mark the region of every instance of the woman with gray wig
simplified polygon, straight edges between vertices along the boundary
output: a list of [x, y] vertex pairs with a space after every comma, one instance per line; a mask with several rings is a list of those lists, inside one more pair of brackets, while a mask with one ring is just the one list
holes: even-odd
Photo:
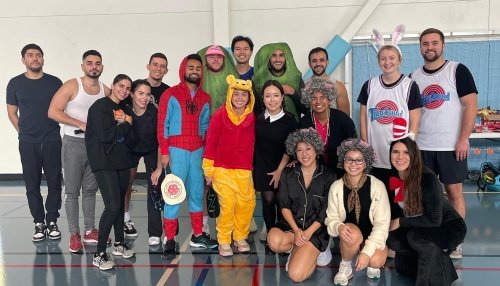
[[323, 150], [319, 154], [323, 155], [322, 160], [324, 164], [336, 172], [337, 176], [342, 176], [344, 172], [337, 168], [338, 159], [337, 154], [337, 148], [344, 139], [357, 137], [354, 122], [348, 115], [341, 111], [330, 107], [330, 103], [335, 99], [337, 92], [334, 84], [328, 80], [320, 78], [315, 78], [309, 82], [303, 90], [302, 103], [311, 110], [305, 114], [299, 121], [300, 128], [314, 128], [319, 134], [324, 146]]
[[278, 195], [278, 199], [283, 219], [278, 222], [275, 227], [269, 230], [268, 239], [269, 247], [276, 253], [290, 253], [286, 266], [289, 277], [296, 282], [301, 282], [311, 276], [317, 266], [327, 265], [331, 260], [332, 256], [328, 246], [329, 236], [324, 221], [326, 213], [328, 189], [335, 179], [335, 174], [316, 159], [323, 149], [323, 143], [317, 132], [313, 128], [299, 130], [290, 134], [285, 142], [287, 154], [296, 158], [298, 162], [294, 167], [285, 169], [281, 175]]
[[390, 222], [390, 207], [387, 193], [384, 184], [376, 178], [367, 174], [375, 159], [374, 149], [367, 143], [359, 139], [347, 139], [338, 147], [339, 164], [346, 172], [342, 178], [334, 182], [330, 188], [328, 199], [327, 217], [325, 223], [329, 234], [340, 239], [340, 250], [342, 259], [339, 270], [334, 279], [334, 283], [338, 285], [346, 285], [353, 274], [352, 266], [352, 259], [359, 253], [354, 270], [359, 271], [367, 268], [367, 277], [374, 279], [380, 278], [380, 269], [386, 261], [388, 250], [386, 246]]

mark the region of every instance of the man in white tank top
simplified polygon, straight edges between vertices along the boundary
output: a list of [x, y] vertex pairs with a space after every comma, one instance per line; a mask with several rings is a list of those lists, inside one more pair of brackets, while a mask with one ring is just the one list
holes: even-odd
[[344, 83], [333, 78], [330, 78], [328, 74], [326, 73], [326, 69], [329, 64], [328, 53], [325, 48], [317, 47], [311, 50], [308, 57], [309, 65], [313, 73], [311, 77], [308, 81], [315, 77], [320, 77], [334, 82], [338, 94], [336, 100], [331, 102], [330, 107], [338, 109], [342, 111], [348, 115], [350, 115], [350, 103], [346, 87], [345, 87]]
[[85, 134], [88, 109], [98, 99], [110, 94], [110, 89], [102, 84], [99, 79], [103, 69], [101, 53], [90, 49], [83, 54], [81, 67], [84, 73], [83, 77], [71, 79], [64, 83], [54, 96], [49, 108], [48, 115], [51, 119], [63, 124], [62, 157], [63, 174], [65, 185], [65, 204], [70, 234], [69, 250], [73, 253], [83, 253], [83, 247], [79, 224], [79, 197], [81, 188], [83, 214], [84, 218], [85, 231], [83, 235], [83, 242], [90, 243], [97, 243], [98, 232], [95, 226], [95, 210], [96, 194], [98, 187], [94, 175], [91, 171], [87, 156], [84, 138]]
[[[411, 77], [418, 85], [421, 93], [423, 105], [419, 131], [417, 137], [417, 142], [422, 152], [422, 157], [424, 164], [433, 170], [439, 177], [444, 186], [450, 202], [460, 215], [465, 219], [466, 207], [461, 184], [467, 175], [467, 158], [470, 150], [469, 137], [472, 131], [477, 113], [477, 90], [472, 75], [465, 65], [444, 59], [443, 54], [445, 45], [443, 33], [439, 29], [429, 28], [422, 32], [420, 36], [420, 50], [424, 60], [424, 66], [413, 72]], [[461, 245], [449, 256], [453, 258], [462, 258], [462, 247]]]

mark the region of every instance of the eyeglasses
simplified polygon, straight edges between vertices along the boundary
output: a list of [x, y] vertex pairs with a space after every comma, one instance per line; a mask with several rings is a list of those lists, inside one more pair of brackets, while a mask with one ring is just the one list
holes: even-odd
[[344, 163], [349, 164], [356, 163], [356, 165], [361, 165], [365, 162], [363, 158], [359, 158], [355, 159], [350, 157], [346, 157], [348, 158], [345, 158]]

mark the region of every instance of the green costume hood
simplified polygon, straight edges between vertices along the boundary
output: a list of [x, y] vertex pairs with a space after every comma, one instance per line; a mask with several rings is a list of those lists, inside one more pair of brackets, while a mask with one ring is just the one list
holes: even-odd
[[207, 69], [206, 64], [205, 53], [211, 45], [204, 48], [196, 53], [202, 58], [204, 71], [203, 76], [203, 83], [202, 87], [204, 91], [208, 93], [211, 99], [210, 108], [211, 112], [209, 113], [212, 115], [219, 108], [225, 104], [226, 100], [226, 93], [228, 89], [228, 84], [226, 81], [226, 77], [229, 75], [233, 75], [237, 78], [239, 78], [239, 75], [236, 70], [232, 57], [226, 49], [221, 46], [219, 46], [224, 53], [224, 64], [222, 70], [217, 73], [213, 73]]
[[[296, 92], [300, 92], [300, 83], [302, 79], [302, 75], [296, 65], [290, 48], [287, 43], [272, 43], [262, 46], [256, 54], [254, 61], [254, 71], [255, 71], [253, 79], [256, 92], [256, 96], [262, 96], [262, 88], [265, 82], [270, 79], [277, 80], [283, 85], [288, 85], [295, 89]], [[272, 74], [269, 67], [269, 62], [274, 52], [279, 49], [283, 51], [286, 61], [284, 74], [278, 77]], [[293, 102], [288, 96], [285, 96], [285, 110], [293, 114], [297, 120], [300, 116], [299, 112], [297, 111]]]
[[[287, 43], [272, 43], [262, 46], [256, 54], [254, 62], [254, 71], [255, 71], [253, 80], [257, 93], [261, 95], [261, 90], [265, 82], [270, 79], [278, 80], [282, 84], [286, 84], [292, 87], [297, 91], [300, 87], [300, 82], [302, 78], [302, 74], [298, 69], [293, 58], [293, 55], [289, 46]], [[273, 52], [278, 49], [281, 49], [284, 53], [286, 61], [285, 72], [282, 76], [277, 77], [272, 74], [269, 69], [269, 60], [271, 59]]]

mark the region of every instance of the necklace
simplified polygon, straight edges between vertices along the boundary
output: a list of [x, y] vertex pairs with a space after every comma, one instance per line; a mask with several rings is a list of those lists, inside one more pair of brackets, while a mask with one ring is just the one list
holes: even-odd
[[302, 170], [303, 175], [310, 175], [314, 174], [314, 173], [316, 169], [316, 167], [310, 172], [303, 171], [305, 170], [301, 167], [301, 172]]

